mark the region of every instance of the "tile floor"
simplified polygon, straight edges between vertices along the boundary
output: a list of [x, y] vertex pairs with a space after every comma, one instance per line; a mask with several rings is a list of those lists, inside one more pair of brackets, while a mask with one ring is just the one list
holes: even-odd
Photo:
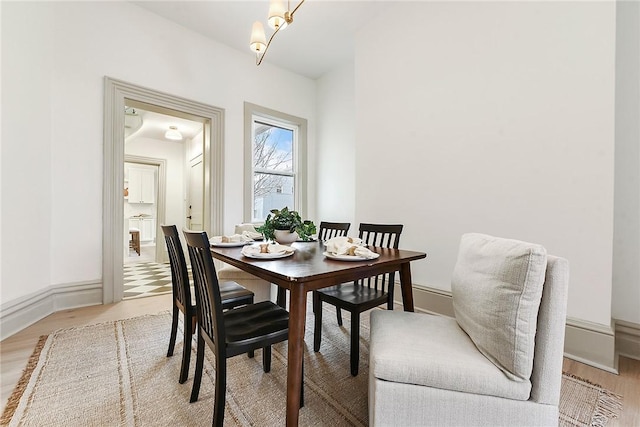
[[[130, 249], [128, 255], [124, 260], [124, 280], [123, 299], [130, 299], [157, 295], [172, 292], [170, 264], [168, 263], [160, 264], [155, 262], [155, 244], [146, 244], [141, 246], [141, 253], [139, 254]], [[191, 271], [189, 271], [189, 276], [191, 279]]]
[[172, 292], [171, 272], [169, 263], [161, 264], [150, 262], [130, 264], [124, 264], [124, 290], [123, 299], [127, 299], [158, 295]]
[[124, 264], [134, 264], [150, 262], [155, 262], [155, 254], [156, 246], [153, 244], [146, 244], [141, 246], [141, 251], [138, 255], [133, 249], [129, 249], [128, 256], [124, 256]]

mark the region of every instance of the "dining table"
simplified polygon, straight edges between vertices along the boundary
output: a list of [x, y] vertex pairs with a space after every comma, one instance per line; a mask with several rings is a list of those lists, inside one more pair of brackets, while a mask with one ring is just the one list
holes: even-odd
[[426, 253], [409, 250], [377, 247], [368, 247], [372, 251], [380, 255], [375, 259], [353, 260], [337, 259], [328, 257], [323, 242], [317, 241], [303, 242], [292, 242], [293, 253], [275, 258], [250, 258], [242, 254], [242, 247], [212, 247], [211, 251], [213, 258], [229, 264], [289, 291], [289, 316], [286, 405], [286, 426], [297, 426], [301, 396], [306, 312], [307, 308], [307, 292], [399, 270], [403, 307], [405, 311], [414, 311], [410, 262], [426, 258]]

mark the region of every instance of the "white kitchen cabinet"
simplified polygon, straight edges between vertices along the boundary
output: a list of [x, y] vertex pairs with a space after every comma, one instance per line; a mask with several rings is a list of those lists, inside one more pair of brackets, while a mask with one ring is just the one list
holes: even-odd
[[151, 241], [155, 241], [156, 235], [156, 223], [155, 218], [129, 218], [129, 229], [134, 228], [140, 230], [140, 242]]
[[150, 204], [155, 203], [156, 196], [155, 181], [155, 171], [152, 169], [147, 169], [131, 167], [129, 168], [128, 185], [128, 203], [143, 203]]

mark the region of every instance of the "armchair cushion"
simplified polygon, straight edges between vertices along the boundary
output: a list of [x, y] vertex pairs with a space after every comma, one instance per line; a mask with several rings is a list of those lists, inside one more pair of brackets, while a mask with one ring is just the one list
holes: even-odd
[[521, 400], [528, 400], [532, 384], [528, 381], [515, 382], [506, 377], [499, 368], [480, 353], [469, 337], [458, 325], [455, 319], [427, 314], [397, 311], [375, 310], [371, 313], [370, 370], [373, 377], [390, 382], [411, 384], [455, 391]]
[[540, 245], [515, 240], [499, 238], [477, 233], [470, 233], [462, 236], [458, 258], [452, 277], [453, 305], [456, 319], [461, 328], [466, 332], [478, 349], [510, 379], [517, 382], [528, 382], [532, 372], [537, 318], [545, 276], [547, 257], [545, 248]]

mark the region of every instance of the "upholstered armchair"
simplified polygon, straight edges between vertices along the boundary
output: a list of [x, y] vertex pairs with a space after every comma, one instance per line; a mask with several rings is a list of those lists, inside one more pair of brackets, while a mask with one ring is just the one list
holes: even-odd
[[497, 238], [480, 234], [467, 234], [462, 237], [457, 261], [452, 278], [452, 293], [455, 318], [408, 312], [375, 310], [371, 316], [370, 365], [369, 378], [369, 421], [371, 426], [414, 426], [419, 425], [448, 426], [557, 426], [561, 382], [568, 281], [568, 261], [548, 254], [542, 246], [514, 240]]

